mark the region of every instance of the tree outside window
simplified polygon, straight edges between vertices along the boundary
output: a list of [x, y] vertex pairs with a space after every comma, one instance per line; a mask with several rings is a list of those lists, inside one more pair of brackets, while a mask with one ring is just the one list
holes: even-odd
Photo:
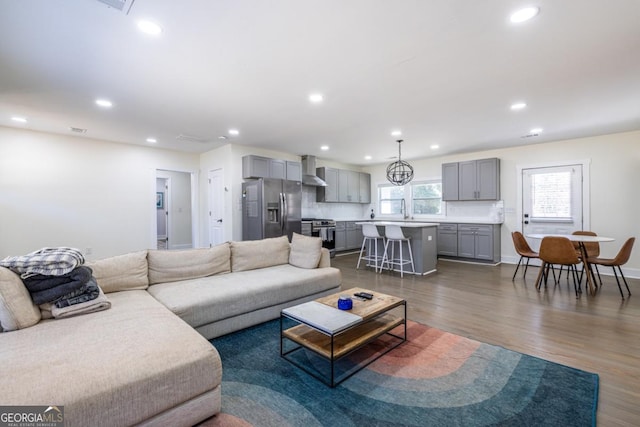
[[412, 202], [412, 213], [415, 215], [438, 215], [442, 214], [442, 183], [433, 181], [431, 182], [420, 182], [411, 184]]

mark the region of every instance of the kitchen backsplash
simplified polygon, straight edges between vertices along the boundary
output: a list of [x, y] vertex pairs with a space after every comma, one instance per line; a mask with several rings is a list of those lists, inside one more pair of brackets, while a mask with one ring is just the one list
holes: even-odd
[[345, 219], [366, 219], [371, 208], [369, 204], [343, 203], [316, 203], [316, 191], [315, 187], [302, 186], [302, 218], [309, 218]]
[[446, 202], [446, 217], [459, 218], [476, 218], [474, 219], [485, 218], [494, 221], [502, 222], [504, 219], [504, 202], [501, 200], [497, 201], [456, 201]]
[[[316, 202], [316, 194], [315, 187], [303, 186], [302, 195], [302, 218], [309, 218], [352, 219], [352, 220], [363, 219], [368, 219], [372, 208], [373, 208], [378, 216], [376, 207], [372, 204], [330, 203], [320, 203]], [[476, 220], [483, 219], [501, 223], [504, 219], [504, 203], [501, 199], [500, 201], [459, 201], [445, 202], [446, 218], [462, 219], [467, 218]]]

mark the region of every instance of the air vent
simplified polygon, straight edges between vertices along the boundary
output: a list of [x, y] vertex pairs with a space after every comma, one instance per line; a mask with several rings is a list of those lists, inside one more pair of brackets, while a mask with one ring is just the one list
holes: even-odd
[[129, 14], [131, 8], [135, 0], [98, 0], [99, 2], [104, 4], [111, 8], [115, 9], [126, 14]]
[[87, 131], [87, 129], [80, 128], [74, 127], [69, 127], [69, 130], [72, 132], [81, 134], [85, 134]]
[[190, 142], [203, 143], [207, 143], [211, 141], [209, 140], [204, 138], [193, 136], [181, 134], [176, 137], [177, 140]]

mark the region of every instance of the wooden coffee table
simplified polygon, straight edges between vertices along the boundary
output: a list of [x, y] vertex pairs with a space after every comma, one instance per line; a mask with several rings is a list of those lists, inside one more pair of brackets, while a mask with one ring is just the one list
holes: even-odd
[[[406, 301], [400, 298], [360, 288], [354, 288], [282, 310], [280, 318], [280, 355], [291, 363], [324, 382], [331, 387], [334, 387], [377, 359], [406, 341]], [[328, 373], [323, 375], [317, 364], [310, 363], [311, 359], [302, 353], [310, 351], [328, 363]], [[337, 301], [341, 295], [350, 295], [353, 300], [353, 309], [346, 311], [337, 309]], [[380, 345], [372, 353], [367, 352], [358, 358], [358, 351], [375, 342]], [[373, 294], [373, 300], [359, 300], [352, 295], [358, 292], [367, 292]], [[391, 332], [400, 325], [404, 325], [402, 335]], [[341, 360], [347, 361], [338, 373], [336, 364]], [[355, 355], [356, 362], [347, 359], [348, 355]]]

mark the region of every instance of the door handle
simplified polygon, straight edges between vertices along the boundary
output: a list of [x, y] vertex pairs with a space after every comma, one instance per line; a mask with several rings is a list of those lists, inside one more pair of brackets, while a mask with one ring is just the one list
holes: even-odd
[[219, 219], [215, 222], [222, 223], [223, 221], [223, 219]]

